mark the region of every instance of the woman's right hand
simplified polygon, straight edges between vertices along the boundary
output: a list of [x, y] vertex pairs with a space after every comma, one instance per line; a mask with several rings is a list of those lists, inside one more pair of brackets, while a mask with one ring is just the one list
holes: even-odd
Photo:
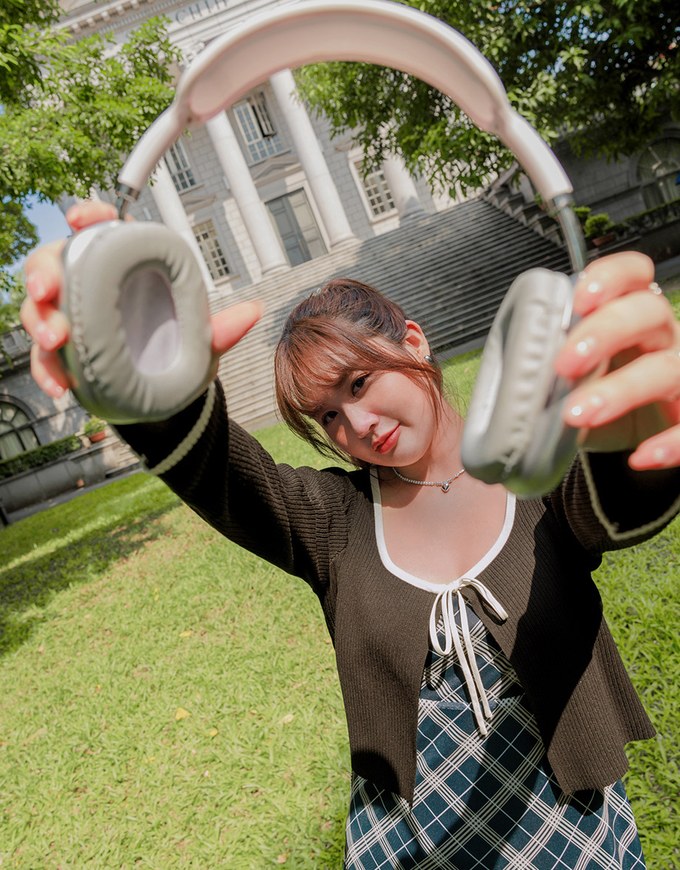
[[[26, 259], [25, 270], [27, 295], [21, 310], [22, 324], [33, 340], [31, 351], [31, 373], [38, 386], [49, 396], [59, 399], [70, 386], [68, 375], [57, 352], [69, 339], [69, 323], [58, 307], [64, 280], [61, 256], [65, 241], [49, 243], [39, 248]], [[212, 350], [218, 356], [235, 345], [258, 321], [263, 314], [260, 302], [243, 302], [222, 311], [212, 317]], [[117, 219], [115, 206], [104, 202], [92, 201], [73, 206], [65, 216], [74, 233], [96, 223]]]

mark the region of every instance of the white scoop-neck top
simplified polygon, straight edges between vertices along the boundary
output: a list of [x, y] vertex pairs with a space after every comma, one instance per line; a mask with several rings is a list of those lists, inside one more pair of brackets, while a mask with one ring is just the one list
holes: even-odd
[[437, 593], [448, 587], [458, 587], [463, 576], [467, 578], [476, 578], [494, 559], [502, 549], [506, 542], [512, 529], [515, 515], [516, 497], [510, 491], [506, 495], [504, 522], [497, 538], [484, 555], [460, 577], [454, 577], [448, 582], [441, 583], [425, 580], [401, 568], [391, 560], [385, 539], [381, 496], [379, 480], [376, 471], [372, 468], [371, 475], [371, 484], [373, 500], [375, 535], [381, 561], [387, 570], [404, 581], [423, 589]]

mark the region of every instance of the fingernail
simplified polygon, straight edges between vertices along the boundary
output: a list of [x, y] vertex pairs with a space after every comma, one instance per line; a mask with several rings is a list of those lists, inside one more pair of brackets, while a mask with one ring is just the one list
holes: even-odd
[[577, 403], [568, 409], [568, 415], [574, 420], [579, 422], [583, 425], [597, 421], [596, 413], [604, 408], [605, 403], [603, 398], [598, 395], [593, 395], [581, 403]]
[[46, 297], [46, 289], [42, 277], [39, 275], [34, 273], [29, 276], [26, 281], [26, 287], [28, 292], [35, 301], [40, 301]]
[[56, 334], [43, 323], [37, 325], [36, 334], [40, 345], [47, 350], [53, 349], [56, 345], [58, 341]]
[[52, 378], [47, 378], [44, 383], [44, 390], [54, 397], [59, 398], [64, 395], [65, 391], [63, 387], [55, 380]]
[[596, 344], [594, 337], [588, 337], [578, 342], [575, 347], [575, 353], [584, 358], [591, 354]]

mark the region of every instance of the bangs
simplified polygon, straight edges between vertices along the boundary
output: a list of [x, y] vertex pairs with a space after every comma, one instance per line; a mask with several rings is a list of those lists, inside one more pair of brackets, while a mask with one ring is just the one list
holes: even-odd
[[277, 347], [274, 359], [276, 398], [281, 417], [292, 430], [323, 454], [356, 464], [353, 458], [346, 455], [328, 440], [322, 428], [313, 419], [321, 409], [321, 398], [325, 392], [338, 386], [350, 375], [380, 371], [401, 371], [421, 383], [426, 390], [441, 384], [440, 370], [418, 362], [403, 345], [361, 328], [357, 323], [337, 316], [314, 316], [296, 321], [294, 330], [285, 333]]
[[337, 387], [351, 374], [359, 370], [372, 371], [389, 367], [390, 347], [380, 339], [356, 336], [356, 325], [334, 319], [330, 321], [316, 318], [303, 328], [297, 327], [295, 337], [286, 344], [285, 352], [278, 352], [275, 360], [277, 384], [280, 394], [286, 397], [286, 404], [301, 414], [313, 417], [319, 408], [320, 396], [329, 389]]

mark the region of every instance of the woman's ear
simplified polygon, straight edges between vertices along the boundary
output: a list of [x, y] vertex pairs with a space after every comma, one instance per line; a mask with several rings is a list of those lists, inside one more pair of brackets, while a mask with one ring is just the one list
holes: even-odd
[[407, 331], [403, 343], [407, 349], [411, 350], [418, 359], [422, 361], [424, 357], [430, 354], [429, 344], [419, 324], [411, 320], [405, 320]]

